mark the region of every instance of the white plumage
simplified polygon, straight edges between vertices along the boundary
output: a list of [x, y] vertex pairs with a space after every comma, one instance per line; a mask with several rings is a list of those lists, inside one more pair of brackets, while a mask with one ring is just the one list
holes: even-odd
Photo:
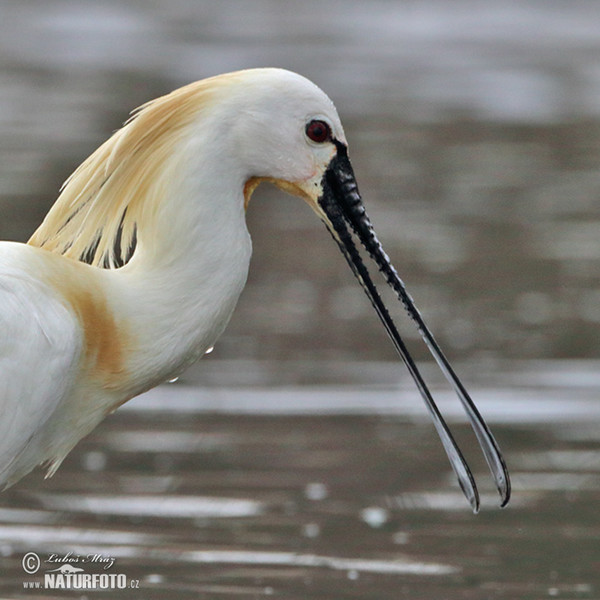
[[40, 251], [12, 243], [1, 243], [0, 248], [0, 330], [3, 334], [0, 349], [0, 397], [2, 401], [2, 418], [0, 422], [0, 443], [4, 483], [12, 483], [11, 478], [34, 467], [46, 454], [46, 449], [52, 442], [46, 433], [53, 427], [48, 422], [56, 412], [61, 401], [72, 392], [82, 341], [77, 321], [61, 301], [60, 297], [50, 285], [34, 275], [36, 269], [43, 268], [44, 260], [37, 260]]

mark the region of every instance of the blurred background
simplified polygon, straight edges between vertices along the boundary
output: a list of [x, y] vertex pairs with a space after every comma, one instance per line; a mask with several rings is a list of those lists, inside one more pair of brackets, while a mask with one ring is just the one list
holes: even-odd
[[15, 598], [59, 598], [60, 592], [26, 591], [22, 560], [26, 552], [116, 556], [114, 569], [141, 583], [127, 598], [244, 598], [420, 600], [598, 598], [600, 466], [600, 33], [596, 0], [305, 0], [298, 2], [275, 0], [0, 0], [0, 238], [26, 241], [54, 201], [63, 180], [141, 104], [193, 80], [245, 67], [278, 66], [294, 70], [317, 82], [335, 102], [344, 124], [359, 185], [378, 235], [435, 334], [492, 427], [511, 469], [514, 496], [507, 510], [499, 512], [494, 487], [457, 399], [426, 361], [427, 353], [400, 305], [388, 292], [386, 299], [471, 464], [481, 490], [483, 510], [475, 519], [461, 494], [424, 407], [367, 300], [322, 224], [303, 202], [264, 185], [254, 195], [247, 215], [255, 249], [248, 283], [229, 327], [212, 354], [187, 371], [176, 385], [163, 385], [123, 406], [76, 447], [53, 478], [45, 481], [39, 469], [0, 496], [0, 595]]
[[[600, 33], [595, 2], [504, 1], [305, 1], [300, 4], [270, 0], [204, 2], [187, 0], [125, 1], [18, 0], [0, 2], [0, 238], [26, 241], [58, 194], [59, 185], [85, 157], [122, 124], [133, 107], [195, 79], [246, 67], [277, 66], [294, 70], [317, 82], [334, 100], [346, 129], [358, 182], [377, 233], [439, 341], [451, 357], [488, 365], [507, 359], [599, 358], [600, 350]], [[322, 225], [302, 202], [262, 185], [254, 197], [247, 215], [255, 249], [248, 285], [230, 325], [210, 360], [293, 361], [306, 365], [350, 361], [395, 361], [395, 355], [369, 304]], [[398, 304], [392, 309], [417, 356], [427, 355]], [[319, 376], [306, 367], [302, 377]]]

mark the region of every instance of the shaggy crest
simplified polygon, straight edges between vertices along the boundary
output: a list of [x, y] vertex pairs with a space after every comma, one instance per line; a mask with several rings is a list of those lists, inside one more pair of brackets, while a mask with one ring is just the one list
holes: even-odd
[[113, 269], [125, 264], [133, 254], [138, 234], [157, 225], [154, 218], [157, 208], [166, 194], [174, 163], [171, 159], [175, 147], [186, 134], [186, 128], [210, 101], [213, 91], [221, 84], [236, 79], [236, 72], [228, 75], [206, 79], [188, 85], [147, 103], [138, 108], [127, 122], [79, 166], [63, 185], [59, 197], [28, 243], [96, 266]]

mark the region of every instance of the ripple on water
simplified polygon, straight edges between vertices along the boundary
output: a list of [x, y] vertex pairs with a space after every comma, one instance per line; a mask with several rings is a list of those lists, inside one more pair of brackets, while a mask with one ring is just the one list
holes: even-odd
[[162, 518], [223, 518], [256, 516], [262, 514], [264, 507], [264, 503], [249, 499], [196, 496], [150, 495], [112, 495], [38, 494], [37, 497], [44, 507], [48, 509], [69, 511], [73, 512], [119, 516], [153, 517]]
[[[182, 385], [176, 389], [159, 386], [125, 404], [119, 411], [138, 413], [202, 414], [206, 413], [276, 415], [327, 415], [331, 414], [372, 415], [403, 415], [415, 420], [429, 420], [428, 411], [419, 403], [414, 387], [395, 387], [365, 390], [341, 386], [316, 386], [293, 388], [282, 387], [270, 388], [225, 388], [215, 389]], [[471, 386], [471, 392], [488, 423], [518, 424], [579, 422], [600, 419], [600, 404], [597, 400], [598, 388], [589, 386], [557, 389], [535, 388], [525, 385], [517, 387], [508, 379], [504, 386], [479, 388]], [[183, 451], [191, 445], [196, 448], [213, 447], [226, 443], [225, 439], [209, 436], [204, 440], [182, 432], [166, 432], [164, 443], [174, 450]], [[435, 390], [436, 401], [448, 422], [461, 422], [465, 419], [463, 410], [450, 389]], [[112, 440], [116, 447], [126, 449], [157, 449], [156, 440], [153, 433], [136, 432], [130, 439], [118, 433]]]
[[[71, 550], [76, 546], [87, 544], [94, 545], [117, 544], [122, 545], [122, 548], [132, 548], [136, 545], [151, 545], [156, 543], [163, 537], [158, 535], [112, 529], [99, 529], [87, 527], [79, 527], [44, 525], [19, 525], [0, 525], [0, 536], [4, 542], [13, 542], [18, 545], [34, 547], [50, 543], [56, 546], [69, 546]], [[135, 549], [129, 549], [128, 555], [135, 555]]]
[[231, 445], [234, 439], [231, 435], [212, 433], [200, 433], [193, 431], [161, 431], [131, 430], [124, 431], [113, 431], [107, 433], [106, 438], [111, 449], [121, 452], [139, 452], [160, 453], [173, 452], [194, 453], [200, 451], [211, 451]]
[[[459, 491], [453, 492], [442, 492], [406, 493], [395, 496], [392, 500], [392, 507], [403, 510], [426, 510], [452, 512], [456, 511], [460, 512], [464, 511], [467, 505], [464, 496]], [[499, 503], [499, 495], [490, 493], [481, 493], [480, 498], [482, 507], [497, 507]], [[510, 507], [521, 506], [529, 503], [530, 499], [521, 497], [516, 498], [512, 496]]]
[[600, 472], [600, 450], [572, 450], [551, 450], [543, 452], [532, 452], [520, 454], [519, 461], [521, 467], [535, 470], [552, 468], [557, 469], [579, 471]]
[[439, 576], [455, 574], [460, 571], [457, 567], [445, 564], [420, 562], [402, 558], [391, 560], [379, 560], [356, 558], [346, 558], [289, 552], [239, 551], [199, 551], [182, 552], [178, 556], [179, 560], [207, 564], [236, 564], [270, 566], [285, 566], [309, 568], [325, 568], [335, 570], [385, 574], [406, 574]]

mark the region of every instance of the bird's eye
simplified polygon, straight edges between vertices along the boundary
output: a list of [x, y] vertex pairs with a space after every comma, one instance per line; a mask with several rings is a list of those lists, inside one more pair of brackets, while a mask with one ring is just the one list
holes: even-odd
[[312, 120], [307, 124], [306, 129], [306, 134], [309, 139], [317, 143], [323, 143], [331, 139], [331, 130], [329, 125], [325, 122], [321, 120]]

